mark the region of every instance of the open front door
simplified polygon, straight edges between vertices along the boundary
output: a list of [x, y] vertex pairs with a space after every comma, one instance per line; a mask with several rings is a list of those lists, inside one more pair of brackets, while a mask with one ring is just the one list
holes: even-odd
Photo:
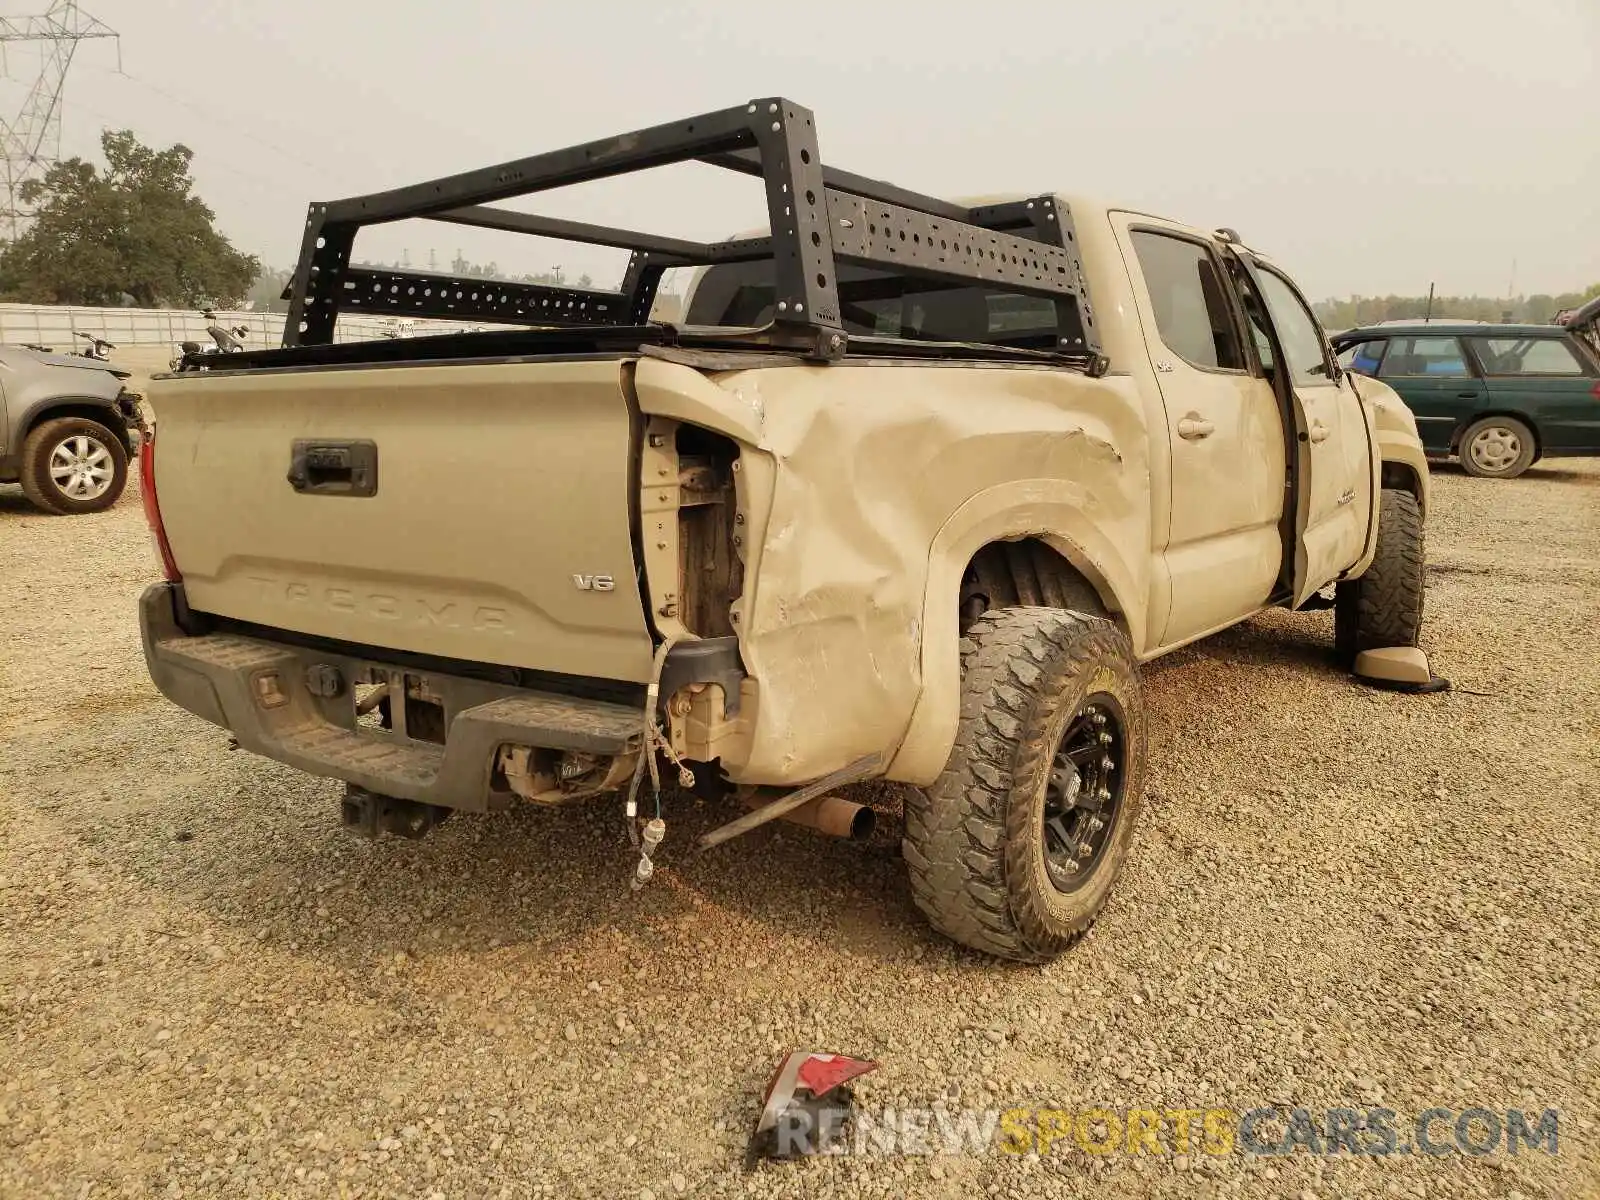
[[1243, 247], [1230, 246], [1256, 349], [1291, 417], [1289, 453], [1291, 502], [1285, 506], [1283, 571], [1280, 582], [1295, 608], [1364, 558], [1373, 510], [1375, 483], [1371, 469], [1371, 430], [1363, 402], [1336, 363], [1312, 314], [1297, 290], [1280, 272], [1261, 264]]

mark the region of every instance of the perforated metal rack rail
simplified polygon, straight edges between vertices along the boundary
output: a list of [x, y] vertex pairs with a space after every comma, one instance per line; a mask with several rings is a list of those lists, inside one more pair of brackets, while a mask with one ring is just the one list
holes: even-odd
[[[395, 190], [310, 205], [285, 328], [284, 347], [330, 346], [340, 312], [377, 313], [533, 326], [622, 330], [646, 325], [661, 275], [670, 267], [773, 260], [776, 289], [774, 321], [757, 333], [719, 335], [802, 352], [823, 361], [840, 358], [848, 347], [836, 285], [837, 264], [847, 263], [935, 281], [987, 284], [998, 290], [1050, 298], [1055, 302], [1057, 342], [1049, 357], [1097, 363], [1100, 348], [1069, 211], [1049, 195], [974, 210], [822, 165], [812, 111], [781, 98], [766, 98], [733, 108]], [[700, 161], [764, 179], [771, 236], [705, 244], [495, 208], [497, 201], [684, 161]], [[622, 285], [613, 293], [352, 266], [352, 247], [361, 228], [413, 217], [628, 249], [632, 252]]]

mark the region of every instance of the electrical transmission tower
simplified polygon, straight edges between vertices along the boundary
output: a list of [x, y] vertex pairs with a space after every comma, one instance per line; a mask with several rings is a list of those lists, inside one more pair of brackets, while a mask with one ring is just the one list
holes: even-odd
[[119, 71], [121, 66], [119, 35], [106, 24], [81, 11], [76, 0], [54, 0], [44, 15], [0, 18], [0, 55], [13, 43], [40, 43], [41, 66], [17, 114], [9, 120], [0, 116], [0, 138], [3, 142], [5, 206], [0, 215], [14, 241], [28, 215], [22, 208], [20, 192], [25, 181], [41, 177], [60, 154], [61, 104], [65, 78], [80, 40], [106, 38], [117, 40]]

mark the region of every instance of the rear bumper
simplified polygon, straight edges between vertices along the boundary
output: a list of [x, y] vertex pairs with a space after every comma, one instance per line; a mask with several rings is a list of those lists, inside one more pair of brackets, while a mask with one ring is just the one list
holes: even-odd
[[[610, 702], [537, 691], [430, 671], [411, 670], [355, 657], [229, 633], [186, 634], [178, 622], [185, 605], [182, 590], [168, 582], [149, 586], [140, 600], [141, 631], [148, 669], [157, 687], [170, 701], [231, 732], [242, 748], [318, 776], [341, 779], [377, 793], [468, 811], [487, 811], [498, 749], [506, 745], [549, 748], [605, 756], [631, 753], [638, 748], [642, 727], [642, 710]], [[403, 695], [412, 684], [442, 707], [444, 742], [405, 736], [406, 720], [398, 718], [394, 732], [357, 726], [353, 684], [389, 672], [391, 695]]]

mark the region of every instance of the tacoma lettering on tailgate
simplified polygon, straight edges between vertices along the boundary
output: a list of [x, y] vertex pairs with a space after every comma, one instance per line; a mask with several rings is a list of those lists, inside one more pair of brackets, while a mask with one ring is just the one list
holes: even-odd
[[467, 628], [480, 632], [512, 632], [509, 612], [503, 608], [471, 604], [443, 598], [337, 586], [313, 585], [298, 581], [251, 575], [250, 580], [264, 600], [274, 604], [319, 608], [336, 612], [419, 626], [458, 629]]

